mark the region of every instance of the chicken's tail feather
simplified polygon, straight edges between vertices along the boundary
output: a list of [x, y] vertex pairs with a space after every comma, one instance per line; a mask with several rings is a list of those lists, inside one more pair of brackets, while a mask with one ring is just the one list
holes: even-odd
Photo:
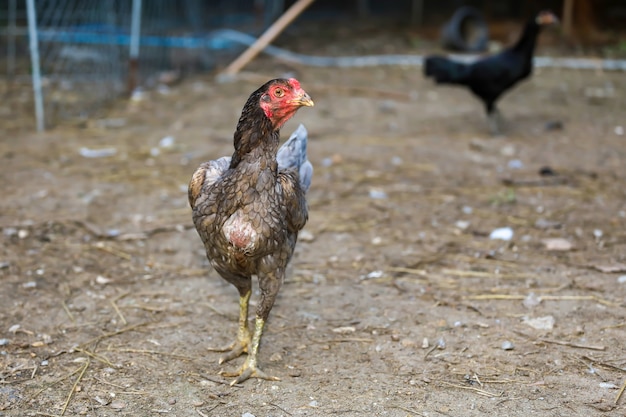
[[433, 77], [436, 83], [449, 83], [453, 84], [462, 82], [467, 73], [468, 65], [464, 63], [453, 61], [445, 57], [433, 55], [426, 57], [424, 64], [424, 75], [427, 77]]
[[307, 160], [307, 144], [308, 136], [306, 128], [301, 123], [290, 137], [279, 149], [277, 155], [277, 162], [280, 169], [296, 168], [299, 173], [299, 177], [300, 187], [306, 192], [310, 186], [313, 172], [312, 164]]

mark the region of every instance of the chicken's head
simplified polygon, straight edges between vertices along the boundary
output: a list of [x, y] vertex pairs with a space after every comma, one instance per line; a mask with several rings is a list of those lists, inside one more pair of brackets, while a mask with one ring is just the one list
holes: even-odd
[[314, 102], [306, 92], [302, 89], [298, 80], [292, 78], [290, 79], [276, 79], [266, 83], [264, 90], [261, 95], [260, 100], [260, 106], [263, 110], [266, 116], [272, 123], [275, 129], [280, 128], [285, 122], [291, 118], [300, 107], [305, 106], [313, 106]]
[[559, 23], [559, 19], [550, 11], [542, 11], [537, 14], [536, 20], [535, 18], [536, 23], [540, 26], [545, 26]]

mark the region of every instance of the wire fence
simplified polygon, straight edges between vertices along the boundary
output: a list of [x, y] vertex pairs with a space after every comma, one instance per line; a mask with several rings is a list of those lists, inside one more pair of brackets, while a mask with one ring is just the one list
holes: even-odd
[[[129, 64], [133, 0], [35, 0], [35, 9], [46, 126], [55, 125], [59, 120], [75, 119], [82, 120], [92, 115], [112, 100], [128, 92], [130, 82], [138, 79], [140, 88], [153, 88], [165, 79], [169, 80], [211, 69], [221, 60], [231, 56], [244, 46], [240, 44], [212, 41], [211, 32], [223, 28], [234, 28], [249, 33], [258, 34], [280, 14], [285, 6], [283, 0], [145, 0], [141, 2], [139, 42], [140, 46], [139, 65], [135, 68]], [[0, 91], [14, 103], [10, 108], [0, 110], [8, 116], [29, 110], [32, 118], [31, 64], [30, 60], [26, 2], [22, 0], [0, 0], [0, 55], [4, 65], [0, 65]]]

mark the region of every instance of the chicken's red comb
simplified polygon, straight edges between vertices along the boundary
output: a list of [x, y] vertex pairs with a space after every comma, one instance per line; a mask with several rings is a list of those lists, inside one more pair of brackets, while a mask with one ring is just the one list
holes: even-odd
[[291, 79], [288, 79], [289, 84], [296, 90], [302, 89], [301, 88], [300, 84], [298, 80], [294, 78], [289, 78]]

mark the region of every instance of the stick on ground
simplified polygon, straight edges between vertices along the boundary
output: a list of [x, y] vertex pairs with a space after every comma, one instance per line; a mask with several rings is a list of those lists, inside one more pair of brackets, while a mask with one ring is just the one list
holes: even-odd
[[315, 0], [298, 0], [278, 19], [245, 51], [223, 71], [221, 75], [228, 77], [234, 75], [253, 59], [273, 40], [297, 17]]

